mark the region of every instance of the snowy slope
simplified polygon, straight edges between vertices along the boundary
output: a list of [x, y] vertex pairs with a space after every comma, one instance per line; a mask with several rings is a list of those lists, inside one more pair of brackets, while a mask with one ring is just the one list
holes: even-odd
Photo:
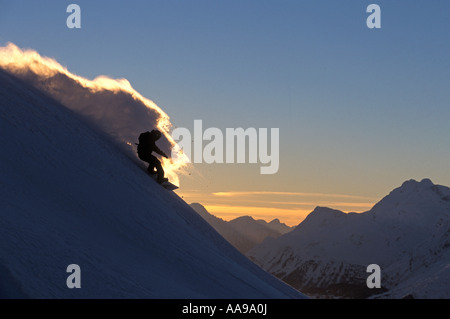
[[[147, 176], [140, 166], [119, 148], [90, 127], [77, 115], [54, 100], [0, 69], [0, 204], [0, 297], [49, 298], [299, 298], [301, 294], [260, 269], [239, 253], [221, 237], [182, 200], [177, 195], [162, 188]], [[69, 289], [66, 285], [68, 264], [78, 264], [81, 269], [81, 289]]]
[[[444, 186], [434, 185], [428, 178], [419, 182], [412, 180], [408, 181], [385, 197], [368, 212], [360, 214], [352, 213], [348, 214], [328, 208], [318, 207], [299, 225], [291, 232], [275, 240], [267, 240], [249, 252], [248, 256], [270, 272], [278, 276], [295, 287], [311, 293], [353, 297], [360, 297], [387, 292], [382, 296], [398, 298], [410, 295], [419, 298], [450, 298], [450, 189]], [[382, 290], [370, 290], [366, 288], [366, 269], [369, 264], [379, 264], [382, 270]]]
[[211, 214], [200, 203], [192, 203], [191, 207], [201, 216], [220, 234], [242, 253], [245, 253], [268, 237], [276, 238], [290, 231], [292, 229], [276, 219], [268, 223], [263, 220], [256, 220], [249, 216], [244, 216], [228, 221], [226, 221]]
[[166, 174], [172, 182], [178, 185], [178, 174], [186, 165], [187, 157], [180, 152], [175, 152], [173, 148], [175, 144], [170, 134], [171, 123], [168, 115], [152, 101], [146, 98], [136, 91], [126, 79], [114, 79], [104, 76], [99, 76], [92, 80], [74, 74], [55, 60], [41, 55], [33, 50], [23, 50], [11, 43], [4, 47], [0, 47], [0, 67], [13, 74], [27, 83], [50, 96], [55, 100], [74, 112], [87, 123], [99, 131], [131, 158], [136, 158], [135, 143], [140, 133], [157, 127], [163, 134], [157, 145], [167, 154], [173, 154], [170, 161], [162, 158]]

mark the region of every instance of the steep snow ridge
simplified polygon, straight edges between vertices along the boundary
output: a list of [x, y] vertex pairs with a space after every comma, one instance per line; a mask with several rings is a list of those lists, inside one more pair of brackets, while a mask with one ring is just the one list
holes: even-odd
[[[450, 189], [444, 186], [434, 185], [428, 178], [418, 182], [411, 179], [385, 197], [369, 211], [361, 214], [352, 213], [348, 214], [328, 208], [318, 207], [299, 225], [292, 232], [273, 240], [268, 240], [251, 250], [247, 255], [264, 268], [292, 285], [305, 291], [318, 288], [326, 289], [335, 285], [353, 285], [352, 290], [365, 286], [366, 275], [365, 270], [368, 264], [377, 263], [383, 270], [383, 287], [391, 290], [389, 296], [413, 294], [417, 297], [425, 296], [424, 291], [433, 291], [432, 297], [450, 296], [450, 289], [442, 290], [436, 289], [432, 286], [445, 282], [450, 285], [450, 243], [449, 239], [450, 227]], [[402, 290], [395, 290], [399, 285], [403, 285]], [[411, 291], [419, 286], [424, 289]]]
[[[112, 79], [105, 76], [100, 76], [92, 80], [81, 77], [70, 72], [56, 61], [47, 57], [43, 57], [33, 50], [22, 50], [10, 42], [6, 47], [0, 47], [0, 67], [15, 75], [30, 85], [47, 94], [58, 102], [73, 111], [87, 123], [113, 141], [131, 158], [137, 159], [135, 145], [137, 138], [141, 132], [157, 128], [164, 134], [159, 142], [159, 147], [169, 155], [175, 143], [169, 133], [171, 125], [168, 115], [153, 102], [143, 96], [133, 89], [130, 83], [125, 79]], [[172, 181], [178, 184], [178, 173], [186, 164], [186, 157], [181, 153], [172, 152], [175, 157], [172, 161], [163, 159], [166, 173]]]
[[[114, 144], [99, 135], [72, 112], [54, 100], [0, 69], [0, 144], [3, 150], [0, 154], [0, 198], [2, 205], [0, 212], [0, 297], [58, 298], [297, 298], [303, 295], [261, 270], [239, 253], [221, 237], [182, 200], [175, 194], [160, 187], [152, 180]], [[66, 266], [77, 263], [81, 268], [81, 289], [69, 289], [66, 285]]]

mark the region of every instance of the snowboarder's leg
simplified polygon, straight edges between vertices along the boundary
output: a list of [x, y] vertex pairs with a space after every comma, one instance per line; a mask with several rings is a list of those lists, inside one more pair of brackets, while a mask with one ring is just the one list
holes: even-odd
[[168, 181], [168, 179], [164, 177], [164, 173], [165, 174], [161, 164], [159, 160], [157, 160], [156, 168], [157, 172], [157, 179], [158, 183], [162, 183], [166, 181]]
[[148, 173], [153, 175], [158, 173], [155, 171], [155, 166], [151, 164], [150, 163], [147, 169]]
[[149, 164], [147, 170], [148, 173], [151, 174], [156, 174], [155, 167], [155, 159], [156, 159], [153, 155], [149, 154], [139, 154], [139, 158], [143, 161]]
[[152, 156], [153, 157], [149, 167], [152, 166], [152, 172], [155, 167], [156, 169], [157, 179], [158, 183], [164, 183], [162, 182], [169, 180], [166, 178], [164, 178], [164, 174], [165, 174], [162, 166], [161, 163], [156, 157]]

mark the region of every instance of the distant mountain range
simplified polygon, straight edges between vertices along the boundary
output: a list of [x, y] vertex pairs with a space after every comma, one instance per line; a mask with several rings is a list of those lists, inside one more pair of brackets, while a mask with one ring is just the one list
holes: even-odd
[[[304, 293], [318, 297], [330, 297], [366, 298], [371, 296], [381, 298], [450, 298], [450, 191], [448, 187], [433, 184], [428, 178], [419, 182], [414, 180], [408, 181], [385, 197], [370, 210], [364, 213], [347, 213], [319, 206], [301, 223], [292, 231], [275, 239], [268, 238], [248, 252], [247, 256], [263, 268]], [[367, 288], [366, 281], [369, 275], [366, 267], [371, 264], [378, 264], [381, 268], [381, 288]]]
[[235, 247], [244, 254], [256, 245], [261, 243], [266, 237], [276, 238], [291, 231], [294, 228], [288, 226], [276, 219], [275, 219], [268, 223], [263, 220], [256, 220], [249, 216], [243, 216], [230, 221], [226, 221], [213, 215], [206, 210], [205, 207], [198, 203], [192, 203], [191, 207], [201, 216], [220, 234]]

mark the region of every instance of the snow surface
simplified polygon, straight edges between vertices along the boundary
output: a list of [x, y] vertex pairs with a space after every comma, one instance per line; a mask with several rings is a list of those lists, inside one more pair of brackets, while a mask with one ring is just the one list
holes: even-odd
[[0, 67], [50, 96], [55, 100], [76, 113], [78, 117], [82, 118], [84, 123], [88, 124], [120, 147], [122, 152], [132, 158], [136, 158], [135, 146], [140, 133], [157, 128], [163, 133], [162, 137], [158, 142], [158, 146], [167, 154], [173, 154], [170, 161], [162, 158], [166, 174], [173, 183], [179, 186], [178, 175], [186, 165], [187, 157], [180, 152], [174, 152], [173, 147], [175, 143], [169, 133], [171, 126], [169, 116], [153, 102], [136, 91], [126, 79], [114, 79], [104, 76], [99, 76], [92, 80], [73, 74], [55, 60], [42, 56], [34, 50], [23, 50], [11, 43], [4, 47], [0, 47]]
[[398, 298], [410, 295], [416, 298], [450, 298], [450, 189], [444, 186], [434, 185], [428, 178], [418, 182], [413, 180], [407, 181], [384, 198], [369, 211], [361, 214], [352, 213], [348, 214], [325, 207], [318, 207], [300, 224], [291, 232], [274, 240], [266, 240], [246, 254], [265, 269], [279, 276], [295, 287], [301, 289], [305, 287], [325, 287], [343, 283], [364, 287], [367, 276], [366, 267], [371, 264], [379, 264], [382, 270], [382, 286], [390, 291], [380, 296]]
[[[163, 189], [147, 176], [139, 163], [85, 122], [83, 118], [47, 95], [0, 69], [0, 181], [0, 298], [31, 298], [300, 298], [304, 296], [249, 261], [220, 236], [187, 204], [174, 193]], [[67, 274], [66, 269], [69, 264], [78, 264], [81, 269], [81, 289], [69, 289], [66, 285]]]

